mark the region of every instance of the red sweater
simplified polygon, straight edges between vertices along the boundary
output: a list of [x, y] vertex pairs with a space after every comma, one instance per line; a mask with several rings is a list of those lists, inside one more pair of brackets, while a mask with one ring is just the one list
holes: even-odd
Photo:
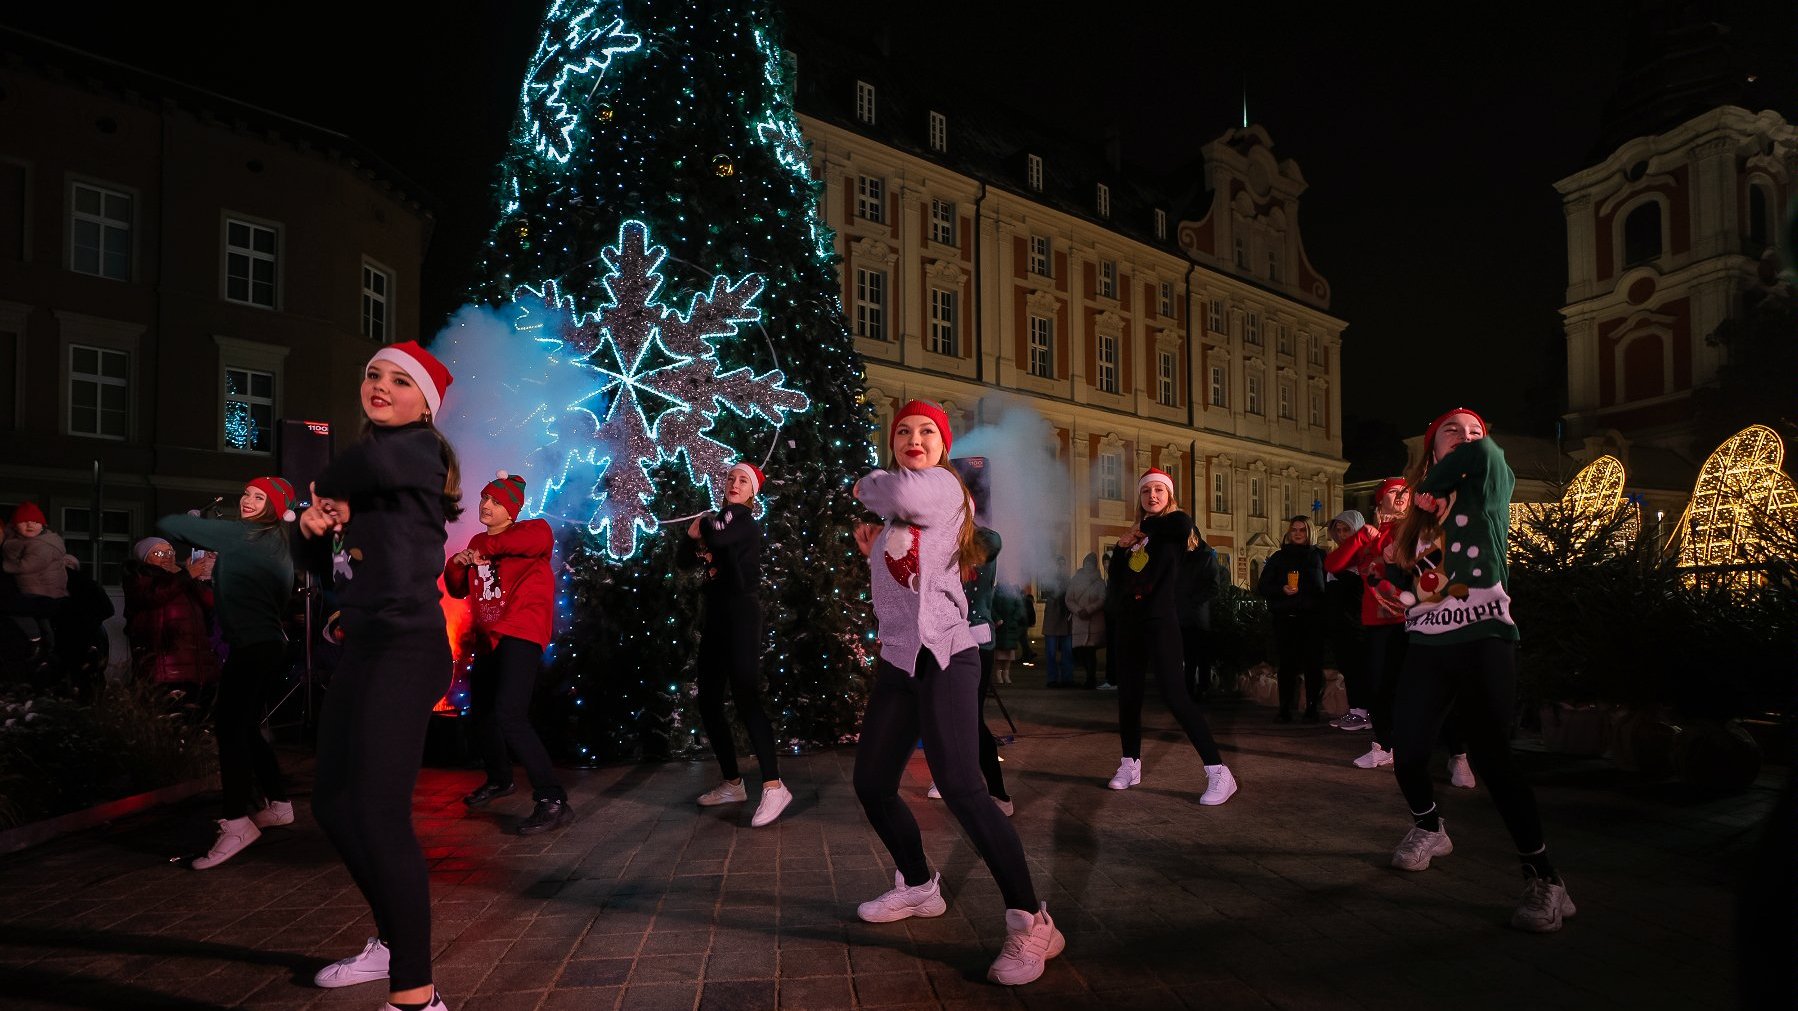
[[537, 519], [517, 522], [499, 534], [480, 533], [471, 538], [468, 548], [488, 558], [486, 565], [464, 566], [452, 559], [445, 564], [444, 581], [450, 594], [459, 599], [473, 594], [470, 609], [476, 626], [483, 634], [490, 649], [504, 635], [547, 646], [554, 632], [554, 583], [550, 565], [554, 541], [552, 529], [546, 520]]
[[1348, 540], [1327, 554], [1324, 565], [1326, 572], [1334, 574], [1350, 569], [1362, 578], [1364, 585], [1361, 605], [1363, 626], [1384, 626], [1401, 624], [1405, 615], [1390, 613], [1380, 608], [1376, 601], [1379, 584], [1386, 580], [1383, 550], [1395, 525], [1392, 520], [1377, 529], [1365, 524]]

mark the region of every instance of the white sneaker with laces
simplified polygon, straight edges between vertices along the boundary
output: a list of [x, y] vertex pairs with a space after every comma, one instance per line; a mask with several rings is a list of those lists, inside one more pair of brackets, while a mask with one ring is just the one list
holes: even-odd
[[1007, 936], [997, 957], [989, 969], [988, 978], [993, 982], [1013, 986], [1031, 983], [1043, 974], [1047, 960], [1058, 956], [1065, 949], [1065, 938], [1055, 926], [1043, 903], [1036, 913], [1015, 909], [1006, 909]]
[[261, 831], [250, 817], [217, 820], [219, 834], [207, 855], [195, 859], [191, 866], [197, 870], [209, 869], [224, 863], [260, 837]]
[[1332, 726], [1345, 731], [1360, 731], [1372, 728], [1372, 722], [1368, 714], [1364, 710], [1354, 709], [1344, 716], [1337, 720], [1332, 722]]
[[266, 828], [292, 825], [294, 821], [294, 811], [292, 803], [288, 801], [270, 801], [267, 806], [251, 814], [250, 818], [258, 828]]
[[1205, 806], [1219, 806], [1229, 800], [1238, 790], [1238, 785], [1230, 769], [1224, 764], [1204, 766], [1208, 783], [1198, 803]]
[[1110, 789], [1121, 791], [1140, 784], [1142, 764], [1140, 759], [1123, 757], [1117, 770], [1107, 784]]
[[1381, 744], [1374, 742], [1367, 753], [1354, 760], [1354, 765], [1363, 769], [1371, 769], [1392, 765], [1394, 761], [1393, 753], [1382, 748]]
[[763, 827], [775, 821], [792, 801], [791, 791], [782, 786], [769, 787], [765, 785], [755, 813], [751, 822], [752, 827]]
[[1391, 866], [1409, 871], [1421, 871], [1429, 868], [1432, 858], [1452, 853], [1453, 846], [1446, 831], [1446, 821], [1439, 821], [1439, 830], [1434, 832], [1415, 826], [1410, 830], [1395, 851], [1391, 861]]
[[696, 802], [701, 806], [717, 806], [730, 803], [738, 803], [747, 801], [747, 791], [743, 782], [739, 780], [734, 783], [726, 781], [699, 797]]
[[940, 892], [940, 873], [934, 874], [930, 881], [918, 886], [906, 886], [902, 872], [895, 871], [895, 887], [872, 900], [860, 904], [857, 910], [858, 916], [864, 921], [877, 923], [892, 922], [915, 916], [926, 918], [940, 916], [946, 911], [947, 905]]
[[1467, 789], [1474, 789], [1477, 784], [1469, 762], [1465, 754], [1459, 754], [1451, 757], [1449, 768], [1451, 785], [1458, 788]]
[[[440, 994], [434, 991], [431, 1000], [426, 1006], [425, 1011], [447, 1011], [447, 1005], [442, 999]], [[383, 1011], [400, 1011], [397, 1006], [390, 1002], [383, 1005]]]
[[927, 798], [940, 800], [943, 797], [933, 780], [929, 786], [926, 794]]
[[1511, 926], [1521, 930], [1542, 933], [1558, 931], [1564, 919], [1575, 915], [1577, 911], [1562, 882], [1540, 877], [1526, 866], [1525, 871], [1526, 884], [1520, 902], [1511, 920]]
[[389, 949], [378, 937], [369, 937], [366, 942], [364, 949], [357, 954], [333, 963], [315, 973], [314, 984], [322, 988], [337, 988], [360, 984], [388, 978], [390, 957]]

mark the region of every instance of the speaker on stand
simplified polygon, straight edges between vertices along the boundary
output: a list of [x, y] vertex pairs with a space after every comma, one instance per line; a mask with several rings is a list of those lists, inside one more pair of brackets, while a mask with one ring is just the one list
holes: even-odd
[[[333, 450], [333, 437], [330, 422], [281, 418], [277, 431], [276, 450], [278, 474], [292, 485], [298, 500], [293, 506], [297, 513], [310, 504], [311, 484], [329, 465]], [[311, 739], [316, 728], [315, 698], [319, 688], [317, 657], [320, 631], [324, 624], [322, 610], [323, 590], [314, 574], [301, 565], [295, 592], [302, 605], [301, 626], [303, 647], [301, 676], [298, 682], [275, 707], [277, 711], [297, 692], [301, 695], [300, 730], [302, 739]], [[299, 535], [296, 529], [291, 535], [298, 541]]]

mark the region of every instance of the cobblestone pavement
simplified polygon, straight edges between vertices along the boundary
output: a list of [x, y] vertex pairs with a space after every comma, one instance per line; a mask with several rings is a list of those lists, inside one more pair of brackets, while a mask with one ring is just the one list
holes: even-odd
[[[1732, 931], [1737, 879], [1785, 770], [1771, 769], [1750, 792], [1715, 798], [1614, 770], [1606, 762], [1519, 751], [1537, 786], [1552, 847], [1580, 911], [1559, 935], [1527, 936], [1505, 926], [1521, 883], [1508, 839], [1485, 795], [1440, 787], [1455, 851], [1419, 875], [1391, 870], [1387, 858], [1409, 824], [1390, 771], [1352, 768], [1368, 736], [1272, 721], [1271, 710], [1235, 701], [1212, 707], [1213, 722], [1242, 791], [1223, 808], [1199, 807], [1203, 768], [1156, 699], [1150, 700], [1142, 787], [1118, 794], [1104, 787], [1117, 762], [1114, 695], [1017, 685], [1004, 691], [1018, 736], [1001, 754], [1036, 883], [1069, 943], [1036, 984], [1008, 990], [983, 979], [1004, 932], [998, 890], [940, 802], [926, 800], [921, 756], [905, 785], [951, 905], [944, 917], [873, 926], [855, 920], [854, 905], [890, 887], [892, 868], [852, 796], [852, 749], [784, 760], [795, 803], [774, 827], [750, 829], [752, 805], [699, 809], [691, 800], [716, 782], [710, 762], [616, 766], [567, 774], [579, 821], [561, 833], [524, 840], [505, 831], [529, 810], [526, 791], [471, 814], [458, 802], [479, 772], [426, 770], [414, 814], [432, 866], [437, 984], [454, 1009], [1010, 1007], [1197, 1008], [1459, 1008], [1723, 1007], [1735, 1003]], [[309, 984], [320, 964], [357, 951], [373, 928], [361, 899], [305, 810], [221, 869], [196, 873], [168, 862], [210, 841], [212, 808], [205, 797], [0, 859], [0, 1003], [8, 1007], [378, 1008], [386, 994], [379, 984], [322, 992]]]

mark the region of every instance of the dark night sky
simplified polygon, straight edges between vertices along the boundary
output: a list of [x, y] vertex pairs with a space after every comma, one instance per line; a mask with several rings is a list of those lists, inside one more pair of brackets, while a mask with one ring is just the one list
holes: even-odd
[[[798, 15], [865, 32], [887, 19], [894, 58], [1095, 141], [1109, 128], [1120, 130], [1126, 161], [1163, 173], [1194, 162], [1200, 147], [1239, 121], [1245, 82], [1251, 119], [1269, 129], [1279, 156], [1296, 159], [1310, 184], [1299, 218], [1309, 258], [1334, 286], [1332, 312], [1349, 322], [1343, 354], [1348, 441], [1386, 422], [1408, 434], [1452, 402], [1479, 406], [1500, 430], [1547, 434], [1561, 405], [1564, 367], [1557, 310], [1565, 281], [1565, 228], [1553, 182], [1590, 162], [1603, 108], [1622, 64], [1625, 0], [1523, 6], [1542, 15], [1464, 7], [1455, 26], [1402, 17], [1388, 5], [1321, 3], [1301, 18], [1194, 3], [1137, 6], [1127, 18], [1065, 18], [1048, 6], [940, 0], [793, 0]], [[172, 30], [151, 5], [37, 5], [0, 14], [1, 22], [347, 133], [422, 183], [435, 196], [438, 225], [427, 266], [426, 326], [451, 309], [490, 224], [489, 179], [503, 148], [524, 63], [536, 41], [536, 13], [532, 3], [469, 3], [452, 16], [420, 18], [396, 5], [250, 5], [204, 2], [183, 6], [189, 23], [221, 26], [227, 43]]]

